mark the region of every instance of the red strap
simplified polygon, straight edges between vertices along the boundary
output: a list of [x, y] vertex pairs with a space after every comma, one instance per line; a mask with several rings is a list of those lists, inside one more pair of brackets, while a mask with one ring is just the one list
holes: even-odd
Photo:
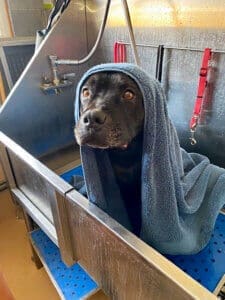
[[199, 80], [197, 96], [195, 103], [194, 109], [191, 120], [190, 121], [190, 129], [194, 131], [198, 123], [200, 117], [204, 94], [205, 93], [205, 89], [207, 85], [207, 78], [209, 66], [208, 65], [211, 58], [211, 53], [212, 53], [210, 48], [206, 48], [204, 51], [201, 68], [200, 67]]
[[115, 63], [119, 62], [117, 61], [118, 57], [117, 58], [118, 54], [118, 44], [119, 43], [115, 42], [114, 47], [114, 63]]
[[126, 48], [125, 44], [119, 42], [115, 42], [114, 47], [114, 62], [117, 63], [126, 62]]

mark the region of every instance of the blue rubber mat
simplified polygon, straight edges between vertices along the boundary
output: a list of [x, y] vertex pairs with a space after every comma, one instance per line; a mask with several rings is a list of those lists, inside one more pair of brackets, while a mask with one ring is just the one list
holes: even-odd
[[77, 167], [62, 174], [61, 177], [66, 181], [69, 183], [71, 182], [73, 174], [74, 175], [78, 175], [83, 176], [83, 172], [82, 167], [81, 165]]
[[[202, 251], [195, 255], [181, 256], [182, 255], [174, 256], [165, 256], [170, 260], [176, 265], [189, 275], [200, 283], [209, 290], [213, 291], [222, 277], [225, 273], [225, 214], [220, 214], [217, 219], [215, 227], [214, 232], [211, 239], [209, 243]], [[72, 170], [71, 170], [61, 176], [65, 179], [68, 183], [73, 175], [83, 175], [82, 167], [80, 166]]]
[[58, 248], [48, 237], [42, 230], [39, 229], [31, 233], [31, 237], [35, 246], [38, 250], [42, 258], [45, 262], [54, 279], [66, 300], [75, 300], [82, 299], [96, 291], [98, 288], [98, 286], [82, 268], [78, 263], [74, 264], [73, 266], [68, 268], [61, 260], [60, 253]]

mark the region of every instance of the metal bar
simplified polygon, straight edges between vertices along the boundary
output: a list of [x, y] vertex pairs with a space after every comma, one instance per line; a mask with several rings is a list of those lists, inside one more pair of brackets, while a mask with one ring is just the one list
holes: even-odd
[[0, 47], [9, 46], [15, 46], [30, 45], [34, 45], [35, 43], [35, 38], [33, 37], [14, 37], [12, 40], [11, 38], [9, 39], [5, 38], [7, 39], [0, 40]]
[[16, 183], [14, 175], [12, 171], [8, 154], [7, 150], [3, 143], [0, 142], [0, 157], [2, 166], [6, 177], [10, 188], [14, 188], [16, 187]]
[[56, 59], [54, 63], [57, 65], [77, 65], [82, 64], [86, 62], [93, 56], [97, 49], [103, 35], [107, 20], [110, 6], [111, 0], [107, 0], [105, 11], [99, 32], [95, 43], [93, 47], [89, 53], [88, 54], [88, 55], [83, 58], [79, 60], [61, 59]]
[[[54, 62], [55, 65], [75, 65], [82, 64], [86, 62], [92, 57], [96, 50], [104, 32], [105, 27], [108, 15], [110, 4], [111, 1], [108, 0], [107, 4], [106, 5], [105, 13], [103, 19], [99, 32], [96, 42], [89, 54], [87, 56], [80, 60], [60, 59], [56, 59]], [[122, 0], [123, 9], [129, 32], [133, 54], [134, 54], [135, 61], [137, 65], [140, 65], [140, 60], [137, 51], [132, 24], [128, 5], [126, 0]]]
[[75, 261], [72, 245], [69, 232], [70, 233], [68, 217], [68, 209], [66, 201], [67, 202], [68, 202], [64, 195], [59, 194], [61, 193], [55, 192], [56, 196], [56, 202], [52, 203], [51, 202], [51, 206], [53, 214], [54, 222], [56, 229], [58, 238], [58, 242], [60, 250], [61, 255], [63, 260], [66, 264], [67, 266], [71, 266]]
[[7, 82], [9, 89], [12, 89], [13, 85], [13, 83], [9, 69], [6, 57], [4, 52], [3, 47], [0, 47], [0, 57], [4, 71], [4, 72]]
[[[195, 51], [200, 52], [204, 52], [204, 49], [198, 48], [177, 47], [177, 46], [164, 45], [164, 49], [178, 50]], [[145, 47], [154, 48], [158, 48], [158, 45], [150, 44], [137, 43], [136, 46], [139, 47]], [[218, 53], [225, 54], [225, 50], [219, 50], [217, 49], [213, 50], [212, 48], [212, 52], [214, 53]], [[117, 43], [121, 43], [126, 45], [131, 46], [131, 43], [129, 42], [123, 41], [121, 40]]]
[[[38, 160], [36, 159], [21, 147], [8, 137], [0, 131], [0, 141], [2, 146], [0, 147], [4, 147], [4, 145], [14, 153], [19, 159], [27, 164], [43, 178], [47, 180], [50, 184], [63, 194], [71, 190], [71, 185], [66, 182], [45, 166]], [[17, 186], [15, 185], [12, 180], [12, 184], [11, 188]], [[4, 148], [0, 148], [1, 151]], [[5, 159], [4, 157], [3, 162]], [[12, 178], [8, 179], [11, 180]]]
[[58, 245], [58, 241], [56, 231], [54, 226], [39, 210], [36, 206], [32, 204], [32, 203], [19, 189], [15, 188], [14, 188], [11, 190], [14, 197], [15, 196], [17, 200], [24, 208], [29, 215], [35, 222], [35, 223], [39, 225], [42, 229], [56, 245]]
[[59, 85], [60, 81], [58, 74], [57, 65], [56, 67], [57, 56], [51, 55], [49, 57], [50, 61], [53, 74], [53, 81], [54, 85], [57, 85], [55, 86]]
[[132, 50], [134, 55], [135, 61], [137, 65], [140, 65], [140, 61], [137, 50], [136, 43], [133, 30], [132, 23], [129, 10], [128, 4], [126, 0], [122, 0], [122, 3], [125, 17], [129, 32], [129, 36], [130, 36]]
[[[33, 245], [30, 240], [30, 236], [29, 238], [29, 243], [31, 248], [32, 254], [32, 259], [35, 264], [38, 270], [39, 269], [43, 266], [43, 265], [33, 246]], [[24, 208], [23, 211], [23, 213], [26, 226], [27, 231], [27, 235], [28, 234], [34, 230], [33, 221], [30, 217], [26, 212]]]
[[[150, 44], [148, 44], [136, 43], [136, 46], [139, 47], [147, 47], [154, 48], [158, 48], [158, 45]], [[129, 42], [124, 41], [120, 40], [120, 41], [117, 42], [120, 43], [130, 46], [131, 46], [131, 43]]]
[[16, 211], [16, 215], [17, 219], [20, 219], [20, 212], [21, 210], [19, 205], [17, 201], [14, 197], [11, 190], [12, 188], [16, 188], [17, 186], [17, 184], [14, 172], [12, 166], [8, 151], [4, 144], [0, 142], [0, 157], [1, 163], [7, 183], [4, 184], [6, 185], [1, 185], [1, 189], [9, 187], [10, 189], [10, 191], [9, 189], [12, 199], [12, 200], [15, 206]]
[[156, 74], [155, 77], [159, 82], [161, 82], [162, 76], [163, 59], [164, 55], [164, 47], [163, 45], [159, 45], [157, 52], [156, 70]]

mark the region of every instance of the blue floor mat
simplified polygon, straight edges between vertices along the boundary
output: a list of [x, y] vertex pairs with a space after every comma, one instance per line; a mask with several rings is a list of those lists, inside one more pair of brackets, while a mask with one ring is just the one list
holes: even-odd
[[81, 165], [77, 167], [62, 174], [61, 177], [66, 181], [69, 183], [71, 183], [71, 182], [73, 175], [78, 175], [83, 176], [83, 172], [82, 167]]
[[98, 288], [97, 284], [96, 284], [78, 263], [77, 263], [70, 267], [68, 267], [61, 261], [60, 253], [58, 248], [48, 237], [41, 229], [39, 229], [31, 233], [31, 237], [34, 244], [42, 258], [45, 262], [54, 279], [54, 280], [64, 296], [64, 299], [73, 300], [77, 300], [82, 299], [96, 291]]

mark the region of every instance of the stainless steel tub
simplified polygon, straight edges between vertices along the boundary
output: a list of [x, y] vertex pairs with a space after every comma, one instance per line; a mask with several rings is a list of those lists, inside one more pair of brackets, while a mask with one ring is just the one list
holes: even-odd
[[74, 261], [79, 261], [107, 294], [113, 299], [208, 299], [216, 299], [213, 295], [160, 254], [123, 227], [98, 208], [89, 202], [60, 177], [2, 133], [0, 133], [0, 154], [5, 172], [9, 182], [12, 194], [25, 210], [60, 249], [62, 258], [66, 264], [71, 265]]

